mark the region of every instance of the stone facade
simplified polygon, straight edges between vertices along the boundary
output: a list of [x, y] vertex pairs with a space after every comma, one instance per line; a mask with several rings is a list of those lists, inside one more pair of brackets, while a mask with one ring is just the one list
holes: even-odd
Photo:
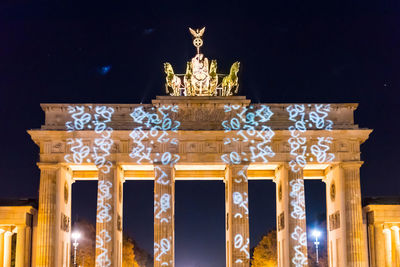
[[[362, 229], [362, 214], [359, 170], [360, 164], [360, 146], [368, 137], [372, 130], [359, 128], [354, 122], [353, 114], [357, 104], [330, 104], [330, 110], [326, 119], [332, 122], [332, 130], [325, 130], [312, 127], [303, 132], [309, 146], [317, 143], [321, 137], [332, 138], [329, 150], [335, 158], [327, 162], [317, 162], [308, 156], [308, 163], [297, 172], [293, 172], [288, 164], [294, 158], [288, 141], [293, 133], [287, 129], [293, 124], [289, 117], [287, 109], [291, 104], [253, 104], [243, 96], [225, 97], [169, 97], [158, 97], [149, 104], [41, 104], [45, 114], [45, 124], [39, 129], [28, 131], [34, 141], [40, 148], [40, 162], [41, 176], [39, 206], [39, 221], [36, 266], [69, 266], [62, 256], [70, 250], [70, 236], [68, 232], [63, 232], [60, 227], [62, 215], [71, 218], [70, 198], [71, 184], [77, 180], [99, 180], [98, 203], [108, 204], [110, 208], [105, 211], [111, 219], [106, 222], [98, 217], [97, 236], [106, 247], [99, 247], [96, 254], [101, 266], [121, 266], [121, 242], [122, 198], [122, 183], [126, 180], [150, 179], [155, 181], [154, 191], [157, 208], [164, 205], [161, 213], [155, 212], [154, 224], [155, 240], [155, 266], [174, 266], [174, 180], [207, 179], [224, 180], [226, 187], [226, 267], [249, 266], [249, 237], [247, 181], [253, 179], [274, 179], [277, 187], [277, 200], [278, 258], [279, 266], [306, 266], [307, 250], [303, 240], [307, 239], [305, 214], [298, 213], [298, 207], [305, 208], [303, 179], [321, 179], [326, 183], [327, 197], [327, 218], [335, 218], [334, 227], [328, 229], [329, 254], [331, 258], [330, 266], [366, 266], [365, 239]], [[71, 106], [80, 106], [91, 117], [95, 117], [94, 106], [109, 106], [114, 112], [107, 126], [112, 128], [112, 142], [107, 159], [114, 168], [106, 175], [101, 174], [95, 164], [88, 159], [78, 164], [65, 161], [73, 148], [68, 140], [78, 137], [89, 150], [85, 156], [96, 154], [95, 145], [99, 136], [90, 128], [68, 131], [66, 125], [71, 119]], [[230, 121], [238, 116], [238, 112], [227, 112], [226, 106], [249, 110], [259, 110], [267, 105], [273, 114], [267, 124], [274, 133], [269, 145], [275, 154], [266, 161], [263, 154], [251, 161], [243, 156], [244, 160], [239, 164], [222, 160], [222, 155], [234, 152], [238, 155], [250, 155], [253, 151], [250, 141], [243, 140], [240, 129], [227, 130], [224, 121]], [[176, 106], [178, 111], [167, 114], [178, 130], [166, 130], [169, 138], [178, 142], [157, 142], [156, 137], [152, 137], [151, 127], [133, 120], [131, 114], [138, 108], [145, 112], [160, 112], [161, 108]], [[139, 162], [129, 155], [138, 145], [130, 135], [133, 129], [139, 127], [146, 138], [141, 139], [141, 145], [147, 149], [152, 162]], [[162, 166], [160, 155], [179, 155], [179, 161]], [[103, 186], [106, 182], [109, 186], [106, 198], [99, 198], [105, 192]], [[263, 142], [260, 135], [256, 135], [252, 141], [256, 143]], [[305, 104], [306, 113], [312, 110], [312, 104]], [[262, 124], [257, 124], [253, 129], [260, 133]], [[68, 197], [61, 194], [66, 189]], [[227, 139], [236, 141], [228, 143]]]

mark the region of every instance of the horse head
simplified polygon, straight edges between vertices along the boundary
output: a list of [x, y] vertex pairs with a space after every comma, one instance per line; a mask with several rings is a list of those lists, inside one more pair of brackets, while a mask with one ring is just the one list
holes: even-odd
[[165, 64], [164, 62], [164, 70], [167, 75], [174, 75], [174, 73], [172, 65], [170, 63], [166, 62]]
[[233, 63], [230, 70], [230, 75], [232, 75], [236, 76], [239, 70], [240, 66], [240, 62], [237, 61]]

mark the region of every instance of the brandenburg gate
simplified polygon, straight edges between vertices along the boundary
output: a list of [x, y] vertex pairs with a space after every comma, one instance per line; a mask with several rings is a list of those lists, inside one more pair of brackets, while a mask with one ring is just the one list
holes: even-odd
[[226, 267], [246, 267], [250, 266], [248, 180], [272, 179], [276, 185], [276, 207], [278, 250], [278, 266], [307, 266], [307, 241], [304, 179], [321, 179], [326, 185], [327, 221], [327, 240], [330, 266], [367, 266], [367, 257], [363, 233], [360, 182], [360, 145], [367, 139], [372, 130], [359, 128], [354, 122], [355, 104], [257, 104], [243, 96], [237, 96], [239, 62], [234, 62], [228, 75], [217, 74], [217, 62], [213, 59], [210, 64], [200, 51], [204, 29], [191, 31], [197, 51], [195, 57], [187, 64], [186, 74], [175, 74], [171, 65], [165, 62], [167, 96], [158, 96], [148, 104], [41, 104], [45, 114], [45, 122], [40, 129], [28, 131], [34, 141], [40, 148], [40, 160], [38, 164], [41, 171], [39, 197], [38, 223], [35, 261], [37, 267], [69, 266], [71, 247], [71, 184], [80, 180], [98, 180], [96, 231], [96, 266], [122, 266], [123, 187], [125, 180], [154, 180], [154, 266], [174, 266], [174, 200], [176, 180], [223, 180], [225, 184], [226, 226]]

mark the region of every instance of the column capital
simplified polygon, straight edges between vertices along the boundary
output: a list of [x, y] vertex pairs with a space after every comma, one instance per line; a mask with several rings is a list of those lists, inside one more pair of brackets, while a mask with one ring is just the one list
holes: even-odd
[[61, 167], [62, 166], [61, 163], [50, 163], [38, 162], [37, 165], [40, 170], [55, 170]]
[[365, 162], [361, 161], [345, 161], [337, 163], [338, 166], [342, 168], [360, 168], [363, 164]]
[[400, 229], [398, 226], [392, 226], [391, 229], [395, 231], [399, 231]]

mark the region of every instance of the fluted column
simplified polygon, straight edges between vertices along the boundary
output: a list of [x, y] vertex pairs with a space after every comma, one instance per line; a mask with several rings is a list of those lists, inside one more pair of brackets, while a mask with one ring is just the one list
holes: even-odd
[[391, 232], [389, 228], [384, 228], [383, 231], [385, 238], [385, 266], [387, 267], [391, 267], [393, 266], [392, 261], [392, 247]]
[[26, 226], [17, 226], [17, 232], [16, 251], [16, 260], [15, 267], [26, 267], [25, 259], [26, 243]]
[[37, 229], [36, 260], [36, 267], [51, 267], [56, 266], [55, 258], [56, 248], [56, 236], [55, 232], [59, 229], [56, 224], [56, 199], [57, 195], [56, 184], [57, 169], [54, 165], [41, 166], [41, 171], [39, 193], [38, 227]]
[[276, 171], [276, 175], [275, 179], [277, 191], [277, 234], [279, 250], [278, 261], [278, 266], [286, 267], [289, 266], [308, 266], [307, 255], [307, 239], [306, 224], [305, 201], [303, 170], [301, 169], [295, 172], [285, 164], [282, 164]]
[[400, 228], [397, 226], [392, 226], [391, 228], [393, 232], [394, 241], [396, 254], [396, 262], [397, 266], [400, 266], [400, 237], [399, 232]]
[[4, 235], [4, 262], [3, 260], [4, 267], [11, 267], [11, 263], [12, 237], [13, 233], [10, 231], [6, 231]]
[[110, 169], [99, 169], [98, 182], [97, 209], [96, 224], [96, 267], [104, 267], [109, 266], [118, 267], [122, 266], [122, 186], [122, 170], [114, 164]]
[[166, 266], [171, 267], [175, 266], [175, 256], [174, 252], [175, 238], [174, 225], [175, 183], [174, 176], [175, 174], [174, 167], [167, 165], [155, 164], [154, 167], [154, 242], [154, 266], [157, 267]]
[[340, 164], [341, 171], [340, 174], [342, 177], [344, 183], [345, 205], [345, 209], [343, 213], [345, 217], [346, 227], [346, 237], [347, 265], [349, 267], [363, 267], [367, 264], [364, 246], [366, 244], [364, 239], [363, 230], [361, 199], [360, 176], [360, 170], [361, 162], [344, 162]]
[[374, 227], [374, 232], [375, 248], [374, 252], [375, 256], [375, 261], [372, 267], [381, 267], [385, 266], [385, 254], [381, 252], [384, 252], [385, 243], [383, 231], [383, 226], [381, 223], [377, 223]]
[[4, 265], [4, 242], [5, 234], [5, 230], [1, 229], [0, 229], [0, 267], [3, 267]]
[[248, 165], [227, 165], [225, 173], [225, 185], [226, 207], [226, 255], [227, 267], [247, 267], [250, 265], [249, 224], [248, 197], [248, 186], [247, 173]]

